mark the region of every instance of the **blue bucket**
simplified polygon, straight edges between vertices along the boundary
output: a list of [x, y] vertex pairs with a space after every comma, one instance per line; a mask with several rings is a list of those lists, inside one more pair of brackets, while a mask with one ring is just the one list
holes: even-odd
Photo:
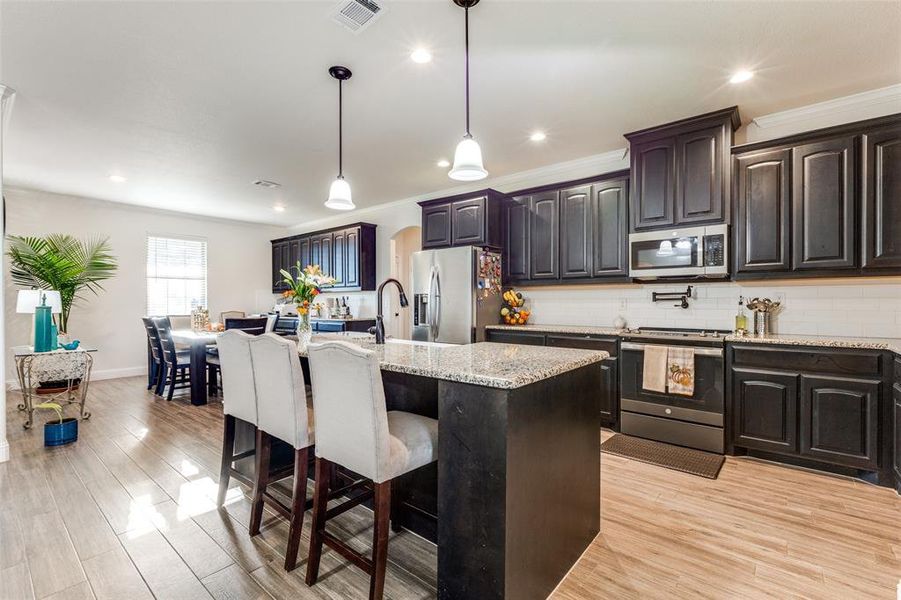
[[55, 420], [44, 424], [44, 445], [48, 447], [65, 445], [76, 441], [78, 437], [78, 419], [69, 417], [71, 418], [64, 418], [61, 423]]

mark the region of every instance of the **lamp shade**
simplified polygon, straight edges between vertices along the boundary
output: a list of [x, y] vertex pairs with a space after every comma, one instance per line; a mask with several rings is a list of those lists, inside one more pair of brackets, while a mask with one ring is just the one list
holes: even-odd
[[42, 295], [46, 295], [46, 304], [51, 307], [51, 312], [55, 314], [61, 313], [62, 308], [60, 292], [53, 290], [41, 290], [31, 289], [29, 290], [19, 290], [17, 297], [16, 310], [17, 313], [31, 314], [35, 313], [36, 307], [41, 305], [41, 299]]
[[328, 200], [324, 203], [327, 208], [338, 210], [354, 210], [355, 206], [352, 200], [351, 188], [347, 182], [343, 177], [338, 177], [331, 185]]
[[455, 150], [454, 163], [452, 168], [448, 174], [451, 179], [462, 181], [474, 181], [484, 179], [488, 174], [483, 165], [481, 149], [476, 141], [470, 136], [466, 136], [460, 141]]

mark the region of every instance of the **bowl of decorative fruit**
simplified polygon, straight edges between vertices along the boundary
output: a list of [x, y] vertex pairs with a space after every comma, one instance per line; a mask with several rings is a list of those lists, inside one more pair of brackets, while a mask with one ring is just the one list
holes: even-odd
[[530, 315], [530, 311], [525, 306], [525, 301], [521, 293], [511, 289], [503, 292], [503, 306], [500, 311], [501, 318], [504, 324], [513, 325], [522, 325], [526, 324]]

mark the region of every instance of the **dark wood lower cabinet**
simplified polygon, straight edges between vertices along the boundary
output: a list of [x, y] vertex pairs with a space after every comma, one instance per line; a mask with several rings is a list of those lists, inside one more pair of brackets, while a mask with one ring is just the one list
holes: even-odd
[[740, 368], [733, 368], [732, 373], [732, 407], [735, 444], [748, 448], [752, 448], [766, 451], [795, 453], [798, 449], [797, 428], [797, 412], [798, 374]]
[[876, 470], [878, 466], [878, 433], [880, 381], [876, 380], [829, 377], [816, 377], [802, 376], [800, 409], [803, 416], [800, 425], [801, 454], [827, 462], [870, 471]]
[[895, 478], [895, 485], [897, 490], [901, 493], [901, 382], [896, 382], [893, 387], [893, 420], [894, 424], [893, 457], [893, 467]]
[[[731, 393], [726, 406], [731, 418], [731, 444], [736, 448], [785, 457], [785, 461], [810, 466], [829, 465], [831, 469], [846, 474], [862, 474], [883, 485], [893, 484], [897, 474], [892, 472], [893, 450], [897, 459], [899, 438], [897, 418], [890, 410], [895, 407], [891, 397], [892, 355], [874, 350], [861, 350], [772, 346], [760, 347], [756, 344], [729, 343], [727, 352], [731, 383]], [[895, 386], [901, 400], [901, 383]]]
[[601, 425], [618, 427], [619, 405], [618, 337], [608, 336], [564, 334], [488, 329], [486, 333], [487, 341], [500, 343], [534, 345], [544, 345], [557, 347], [605, 351], [611, 356], [601, 363], [601, 387], [600, 385]]

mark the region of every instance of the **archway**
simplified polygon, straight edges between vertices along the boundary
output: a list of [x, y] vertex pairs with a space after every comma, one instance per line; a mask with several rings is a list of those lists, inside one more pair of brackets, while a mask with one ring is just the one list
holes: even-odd
[[[407, 293], [409, 299], [412, 303], [412, 254], [421, 250], [421, 226], [411, 226], [400, 230], [390, 239], [390, 275], [400, 281]], [[386, 334], [401, 339], [412, 339], [412, 307], [401, 308], [396, 293], [386, 294], [385, 318]]]

